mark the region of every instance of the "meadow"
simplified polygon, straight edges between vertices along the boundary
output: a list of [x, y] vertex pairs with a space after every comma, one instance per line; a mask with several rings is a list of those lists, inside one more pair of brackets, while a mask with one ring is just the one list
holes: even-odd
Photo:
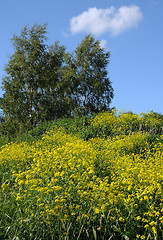
[[64, 119], [45, 123], [30, 131], [14, 139], [4, 138], [0, 139], [0, 214], [0, 239], [33, 240], [82, 240], [86, 239], [105, 240], [113, 239], [118, 240], [131, 240], [135, 239], [158, 240], [163, 239], [163, 116], [152, 112], [137, 114], [114, 111], [112, 112], [103, 112], [90, 117], [84, 117], [72, 119]]

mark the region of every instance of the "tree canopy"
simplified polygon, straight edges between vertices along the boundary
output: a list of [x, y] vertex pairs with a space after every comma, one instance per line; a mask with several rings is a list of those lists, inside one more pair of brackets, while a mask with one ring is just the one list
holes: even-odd
[[97, 112], [104, 110], [109, 110], [109, 105], [113, 96], [113, 89], [110, 81], [107, 75], [107, 66], [109, 62], [110, 53], [105, 51], [100, 45], [100, 41], [96, 41], [92, 35], [87, 35], [80, 45], [76, 48], [75, 53], [74, 61], [76, 68], [74, 68], [76, 71], [76, 75], [77, 89], [79, 101], [79, 106], [83, 108], [84, 113], [87, 114]]
[[25, 26], [21, 32], [20, 36], [13, 35], [12, 43], [15, 50], [14, 54], [9, 59], [9, 61], [5, 68], [6, 75], [3, 79], [2, 84], [4, 95], [0, 102], [4, 117], [3, 126], [9, 129], [9, 125], [12, 129], [23, 128], [31, 128], [43, 121], [68, 116], [73, 116], [74, 113], [89, 114], [103, 110], [108, 110], [110, 102], [113, 97], [113, 89], [110, 81], [107, 75], [107, 66], [109, 62], [110, 53], [105, 51], [100, 45], [100, 41], [96, 41], [92, 35], [87, 35], [85, 38], [72, 53], [66, 52], [65, 46], [61, 46], [58, 41], [49, 46], [46, 43], [47, 39], [46, 34], [47, 25], [36, 25], [31, 28]]

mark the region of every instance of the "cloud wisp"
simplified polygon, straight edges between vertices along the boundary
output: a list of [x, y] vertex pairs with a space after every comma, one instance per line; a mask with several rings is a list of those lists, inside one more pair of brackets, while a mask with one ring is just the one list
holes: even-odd
[[104, 33], [109, 32], [112, 36], [116, 36], [128, 30], [138, 26], [139, 22], [143, 19], [143, 15], [138, 6], [134, 5], [130, 6], [122, 6], [118, 9], [112, 6], [112, 7], [104, 9], [97, 9], [96, 7], [90, 8], [79, 15], [72, 18], [71, 17], [70, 24], [70, 29], [71, 33], [75, 34], [80, 32], [91, 33], [95, 35], [100, 35]]
[[100, 44], [101, 48], [106, 48], [107, 42], [106, 40], [102, 39], [101, 41], [100, 39]]

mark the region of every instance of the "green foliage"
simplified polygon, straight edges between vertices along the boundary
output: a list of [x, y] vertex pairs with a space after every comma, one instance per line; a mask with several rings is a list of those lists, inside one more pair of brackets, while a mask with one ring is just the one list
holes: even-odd
[[44, 43], [47, 39], [45, 35], [46, 33], [46, 25], [35, 25], [30, 29], [26, 26], [22, 31], [20, 36], [13, 36], [12, 42], [15, 49], [15, 53], [11, 57], [5, 69], [7, 75], [4, 78], [2, 84], [3, 84], [4, 96], [1, 100], [1, 106], [4, 116], [3, 131], [8, 128], [8, 134], [16, 133], [21, 133], [25, 130], [27, 130], [44, 121], [53, 119], [70, 114], [69, 100], [65, 90], [64, 82], [62, 80], [62, 68], [65, 51], [65, 47], [60, 45], [56, 41], [54, 45], [48, 46]]
[[113, 97], [113, 89], [110, 81], [107, 76], [107, 72], [106, 68], [109, 62], [110, 53], [105, 51], [104, 49], [100, 47], [100, 41], [96, 41], [92, 35], [87, 35], [83, 40], [78, 46], [74, 52], [74, 56], [73, 65], [72, 71], [73, 71], [76, 78], [75, 86], [75, 90], [77, 93], [78, 108], [77, 111], [85, 115], [103, 111], [104, 110], [109, 110], [109, 105]]
[[113, 97], [113, 89], [110, 81], [108, 77], [106, 68], [110, 54], [100, 47], [100, 42], [95, 40], [93, 36], [89, 35], [85, 38], [72, 54], [66, 52], [64, 46], [60, 46], [57, 40], [54, 45], [49, 46], [45, 43], [47, 39], [46, 34], [46, 25], [34, 25], [31, 29], [26, 26], [21, 32], [20, 36], [13, 35], [12, 42], [16, 52], [11, 56], [5, 70], [7, 75], [3, 78], [2, 87], [5, 95], [0, 100], [0, 104], [4, 117], [0, 127], [1, 134], [16, 135], [20, 134], [34, 127], [42, 122], [65, 117], [93, 114], [102, 110], [108, 110], [110, 102]]
[[[119, 112], [115, 109], [111, 112], [104, 112], [95, 114], [91, 116], [85, 116], [79, 117], [79, 116], [68, 118], [61, 118], [51, 121], [46, 121], [42, 123], [36, 127], [24, 133], [19, 134], [15, 137], [11, 134], [6, 135], [4, 134], [7, 130], [9, 133], [9, 128], [7, 125], [3, 135], [1, 132], [0, 142], [0, 146], [8, 142], [13, 141], [20, 142], [25, 141], [30, 143], [35, 140], [41, 139], [43, 134], [47, 131], [54, 129], [56, 127], [65, 129], [66, 133], [76, 135], [80, 138], [86, 140], [97, 137], [106, 138], [112, 138], [121, 135], [130, 135], [137, 132], [144, 132], [149, 133], [149, 140], [150, 144], [156, 140], [163, 132], [163, 118], [161, 114], [151, 112], [146, 114], [145, 113], [137, 114], [123, 112]], [[13, 130], [13, 125], [10, 129]]]

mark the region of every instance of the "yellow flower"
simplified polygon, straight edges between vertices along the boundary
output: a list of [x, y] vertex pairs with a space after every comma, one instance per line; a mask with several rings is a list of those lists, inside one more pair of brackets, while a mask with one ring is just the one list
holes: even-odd
[[121, 218], [120, 216], [119, 221], [124, 222], [124, 218], [122, 216]]
[[141, 238], [142, 240], [146, 238], [145, 235], [142, 235]]
[[22, 196], [21, 198], [20, 193], [18, 193], [16, 198], [16, 202], [17, 201], [21, 200]]
[[156, 227], [152, 227], [153, 233], [156, 234], [157, 232]]
[[141, 218], [142, 217], [138, 216], [137, 215], [136, 220], [141, 220]]
[[154, 221], [153, 221], [148, 224], [152, 226], [156, 224]]
[[95, 213], [98, 213], [96, 214], [100, 213], [100, 209], [96, 208], [95, 209]]

